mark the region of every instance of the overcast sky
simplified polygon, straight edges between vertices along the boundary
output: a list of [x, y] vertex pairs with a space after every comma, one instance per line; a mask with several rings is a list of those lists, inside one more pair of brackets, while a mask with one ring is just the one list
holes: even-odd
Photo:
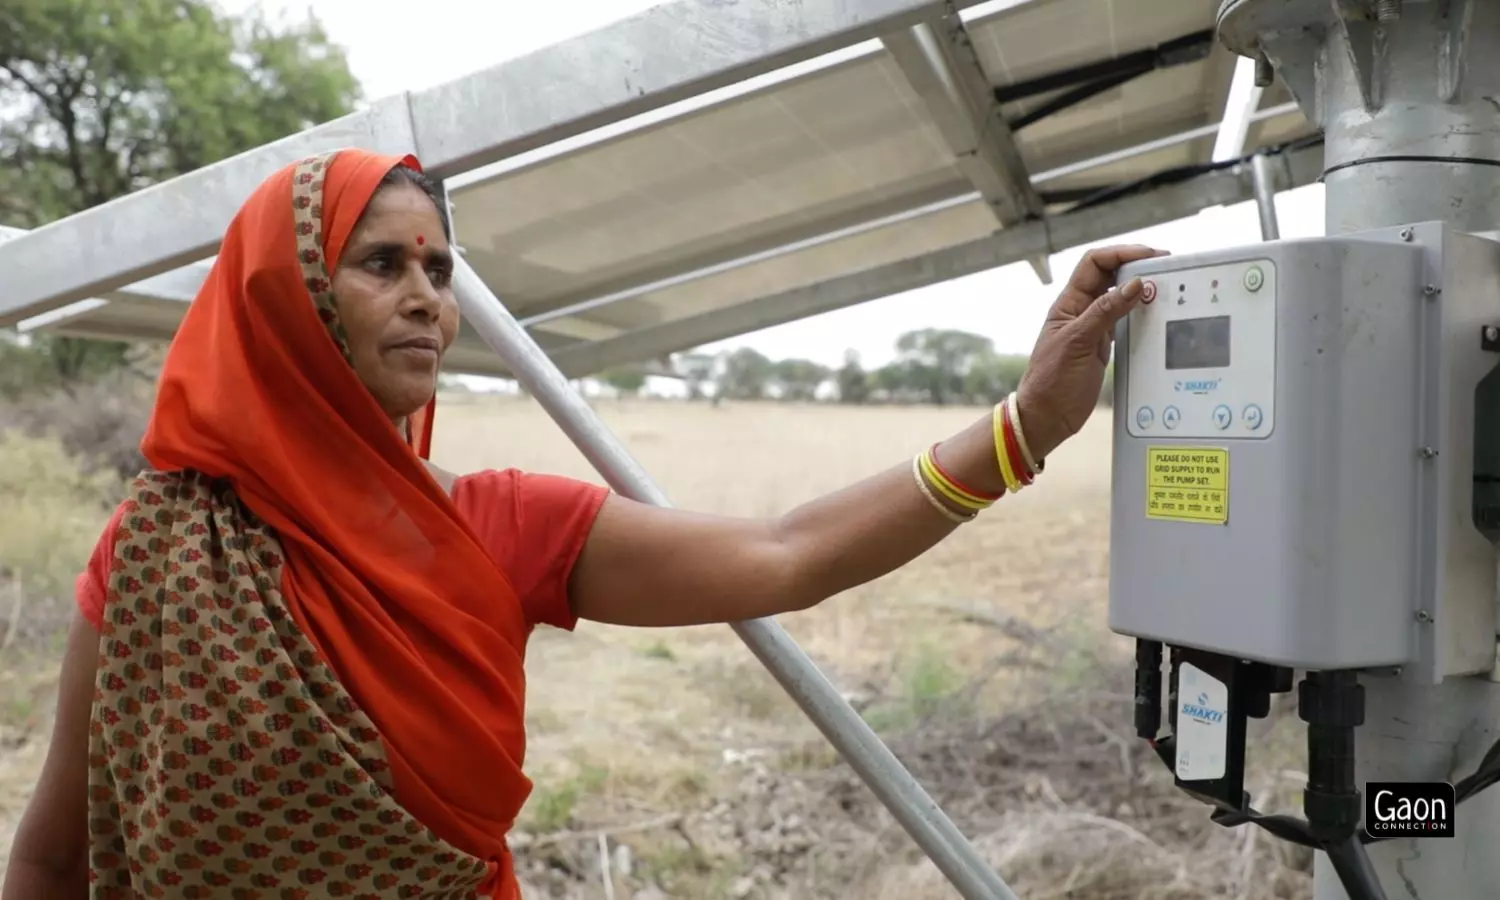
[[[216, 0], [223, 9], [239, 12], [257, 4], [274, 17], [317, 14], [334, 40], [346, 49], [353, 72], [370, 98], [432, 86], [590, 30], [658, 4], [656, 0], [575, 0], [535, 3], [516, 0], [425, 0], [419, 3], [380, 0]], [[1022, 263], [766, 330], [716, 345], [712, 349], [750, 345], [773, 357], [803, 356], [830, 365], [839, 365], [847, 348], [858, 350], [868, 366], [889, 361], [894, 343], [900, 333], [919, 327], [959, 328], [991, 336], [1000, 352], [1028, 352], [1056, 288], [1041, 285], [1029, 267]], [[1210, 209], [1195, 217], [1102, 242], [1144, 242], [1179, 253], [1258, 241], [1261, 236], [1253, 203]], [[1278, 195], [1281, 233], [1284, 238], [1321, 235], [1323, 219], [1322, 187], [1314, 186]], [[1086, 248], [1078, 248], [1055, 255], [1052, 262], [1056, 277], [1063, 280]]]

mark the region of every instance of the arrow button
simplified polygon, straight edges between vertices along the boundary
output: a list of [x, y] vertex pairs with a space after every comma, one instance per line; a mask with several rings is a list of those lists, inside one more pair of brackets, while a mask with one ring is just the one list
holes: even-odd
[[1224, 405], [1219, 405], [1213, 411], [1212, 415], [1215, 426], [1221, 430], [1228, 428], [1232, 419], [1232, 414], [1229, 408]]

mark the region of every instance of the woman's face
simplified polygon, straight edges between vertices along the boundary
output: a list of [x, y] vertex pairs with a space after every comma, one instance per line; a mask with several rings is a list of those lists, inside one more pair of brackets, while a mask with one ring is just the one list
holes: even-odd
[[332, 277], [333, 293], [356, 373], [392, 421], [398, 423], [422, 408], [435, 393], [441, 359], [455, 337], [459, 326], [459, 309], [451, 287], [453, 258], [434, 202], [418, 187], [406, 183], [379, 188], [349, 238]]

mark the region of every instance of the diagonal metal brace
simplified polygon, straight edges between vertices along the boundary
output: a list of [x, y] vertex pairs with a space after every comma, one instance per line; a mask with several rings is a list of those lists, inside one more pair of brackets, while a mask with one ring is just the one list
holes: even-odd
[[[1014, 136], [960, 18], [953, 14], [886, 35], [881, 39], [936, 126], [958, 166], [985, 201], [1001, 228], [1044, 216], [1045, 208], [1031, 181]], [[1042, 255], [1027, 259], [1044, 285], [1052, 281], [1048, 256]]]
[[[731, 624], [736, 633], [966, 900], [1019, 900], [910, 773], [774, 619], [758, 619]], [[614, 490], [631, 499], [661, 507], [671, 506], [664, 492], [631, 455], [466, 261], [460, 258], [455, 263], [454, 288], [468, 322], [505, 363], [521, 385], [531, 394]]]

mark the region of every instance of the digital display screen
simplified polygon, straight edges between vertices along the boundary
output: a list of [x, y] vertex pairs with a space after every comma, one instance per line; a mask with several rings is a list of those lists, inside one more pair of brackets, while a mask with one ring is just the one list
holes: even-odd
[[1166, 368], [1170, 370], [1227, 367], [1230, 363], [1230, 316], [1225, 316], [1209, 317], [1169, 321], [1166, 325]]

